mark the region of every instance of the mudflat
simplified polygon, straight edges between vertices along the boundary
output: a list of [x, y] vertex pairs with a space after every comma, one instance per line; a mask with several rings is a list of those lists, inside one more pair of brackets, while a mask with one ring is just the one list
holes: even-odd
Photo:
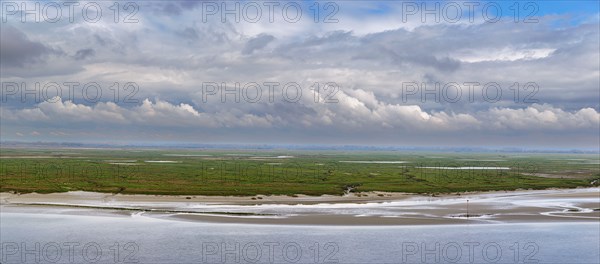
[[339, 196], [328, 195], [318, 196], [297, 195], [293, 197], [280, 195], [266, 196], [186, 196], [111, 194], [79, 191], [73, 192], [44, 194], [30, 193], [26, 194], [0, 193], [2, 212], [27, 212], [79, 214], [83, 212], [111, 216], [142, 216], [184, 221], [263, 224], [318, 225], [419, 225], [442, 224], [481, 224], [560, 221], [564, 222], [579, 221], [583, 222], [600, 221], [600, 188], [578, 188], [571, 189], [531, 190], [463, 193], [434, 196], [403, 193], [374, 192]]

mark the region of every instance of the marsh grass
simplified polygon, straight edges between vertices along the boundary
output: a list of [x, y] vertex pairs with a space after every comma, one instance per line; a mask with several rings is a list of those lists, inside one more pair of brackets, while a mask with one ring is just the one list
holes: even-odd
[[[237, 151], [233, 150], [209, 151], [173, 150], [81, 149], [59, 150], [2, 149], [0, 156], [0, 191], [32, 192], [45, 193], [73, 191], [77, 190], [116, 193], [171, 195], [232, 195], [236, 196], [275, 195], [311, 195], [357, 193], [373, 191], [419, 193], [458, 193], [468, 191], [487, 191], [529, 189], [567, 188], [599, 186], [600, 168], [597, 154], [545, 154], [445, 153], [401, 152], [281, 151]], [[447, 169], [443, 167], [509, 167], [510, 170]], [[553, 177], [532, 176], [533, 172]], [[346, 161], [377, 161], [370, 163], [364, 162], [354, 163]], [[119, 161], [138, 165], [121, 165]], [[439, 167], [443, 168], [422, 168], [418, 167]]]

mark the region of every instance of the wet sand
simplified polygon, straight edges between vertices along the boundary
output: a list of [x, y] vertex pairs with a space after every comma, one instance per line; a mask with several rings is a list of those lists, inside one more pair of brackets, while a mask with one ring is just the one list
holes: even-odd
[[475, 224], [553, 222], [600, 222], [600, 188], [580, 188], [561, 190], [512, 191], [451, 194], [433, 197], [432, 196], [400, 193], [366, 193], [359, 196], [353, 194], [342, 196], [264, 196], [242, 197], [216, 196], [176, 196], [112, 194], [85, 192], [76, 192], [45, 194], [30, 193], [26, 194], [0, 193], [0, 212], [79, 214], [88, 214], [123, 217], [142, 216], [169, 220], [226, 223], [303, 225], [424, 225], [447, 224]]
[[262, 204], [308, 204], [331, 203], [363, 203], [377, 201], [390, 201], [418, 196], [429, 197], [425, 195], [402, 193], [377, 192], [363, 193], [359, 196], [353, 194], [342, 196], [329, 195], [315, 196], [310, 196], [298, 194], [294, 196], [276, 195], [236, 196], [204, 196], [182, 195], [158, 195], [128, 194], [113, 194], [89, 192], [77, 191], [72, 192], [44, 194], [32, 193], [23, 194], [5, 193], [7, 192], [0, 193], [0, 200], [3, 204], [8, 201], [22, 203], [36, 203], [40, 202], [57, 203], [95, 203], [101, 201], [136, 202], [191, 202], [215, 204], [249, 205]]

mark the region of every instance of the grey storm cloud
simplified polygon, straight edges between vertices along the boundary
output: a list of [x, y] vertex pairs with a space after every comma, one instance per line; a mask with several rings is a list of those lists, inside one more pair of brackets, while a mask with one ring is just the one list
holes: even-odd
[[3, 67], [23, 67], [25, 64], [39, 62], [43, 60], [46, 55], [53, 53], [53, 50], [42, 43], [30, 40], [28, 36], [25, 33], [14, 27], [9, 25], [2, 25], [2, 30], [0, 30], [0, 61]]
[[257, 50], [264, 48], [266, 46], [275, 39], [275, 37], [271, 35], [266, 34], [262, 34], [250, 39], [245, 45], [242, 51], [242, 54], [250, 54]]
[[89, 48], [87, 49], [82, 49], [77, 51], [73, 57], [77, 60], [83, 60], [87, 58], [95, 56], [95, 50]]

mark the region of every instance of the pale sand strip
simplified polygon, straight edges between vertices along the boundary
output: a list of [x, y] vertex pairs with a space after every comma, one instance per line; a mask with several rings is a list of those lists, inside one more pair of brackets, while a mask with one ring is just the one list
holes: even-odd
[[[405, 199], [417, 196], [428, 197], [425, 195], [420, 195], [404, 193], [386, 193], [382, 192], [364, 193], [360, 196], [352, 195], [341, 196], [327, 195], [318, 196], [296, 195], [296, 197], [280, 195], [276, 195], [268, 196], [264, 195], [250, 196], [205, 196], [183, 195], [163, 195], [123, 194], [113, 194], [75, 191], [73, 192], [42, 194], [35, 193], [17, 194], [4, 192], [0, 194], [0, 203], [6, 203], [9, 201], [13, 203], [88, 203], [86, 202], [94, 203], [103, 201], [130, 202], [138, 203], [149, 202], [147, 203], [158, 202], [164, 203], [173, 202], [188, 202], [237, 205], [274, 204], [308, 204], [331, 203], [361, 203], [383, 201], [391, 201]], [[377, 196], [381, 194], [385, 196]]]
[[[583, 189], [499, 192], [465, 193], [458, 195], [445, 195], [437, 197], [400, 193], [370, 193], [365, 196], [301, 196], [297, 197], [281, 196], [239, 197], [209, 196], [172, 196], [105, 194], [101, 193], [77, 192], [46, 194], [24, 194], [0, 193], [1, 212], [22, 211], [48, 213], [64, 213], [79, 214], [84, 211], [88, 213], [127, 215], [142, 213], [144, 216], [177, 220], [228, 223], [273, 224], [311, 225], [409, 225], [485, 223], [591, 221], [600, 222], [600, 188], [587, 188]], [[361, 216], [353, 211], [357, 207], [361, 209], [374, 210], [375, 214]], [[262, 205], [269, 213], [257, 213], [255, 205]], [[469, 218], [466, 217], [466, 202], [469, 198]], [[57, 210], [57, 208], [69, 208], [73, 210]], [[299, 208], [291, 205], [306, 205]], [[278, 211], [282, 205], [286, 210]]]
[[600, 188], [580, 188], [576, 189], [521, 190], [513, 191], [467, 192], [452, 194], [446, 194], [434, 196], [422, 194], [383, 192], [375, 192], [361, 193], [360, 196], [353, 194], [341, 196], [330, 195], [310, 196], [299, 194], [294, 196], [276, 195], [238, 196], [209, 196], [187, 195], [154, 195], [132, 194], [115, 194], [77, 191], [45, 194], [33, 193], [19, 194], [4, 192], [0, 193], [0, 203], [12, 202], [17, 203], [71, 203], [111, 201], [140, 203], [147, 202], [191, 202], [217, 204], [240, 205], [271, 204], [309, 204], [332, 203], [361, 203], [395, 201], [409, 199], [417, 197], [437, 199], [454, 198], [474, 199], [486, 196], [525, 196], [532, 195], [550, 197], [582, 197], [600, 198]]

